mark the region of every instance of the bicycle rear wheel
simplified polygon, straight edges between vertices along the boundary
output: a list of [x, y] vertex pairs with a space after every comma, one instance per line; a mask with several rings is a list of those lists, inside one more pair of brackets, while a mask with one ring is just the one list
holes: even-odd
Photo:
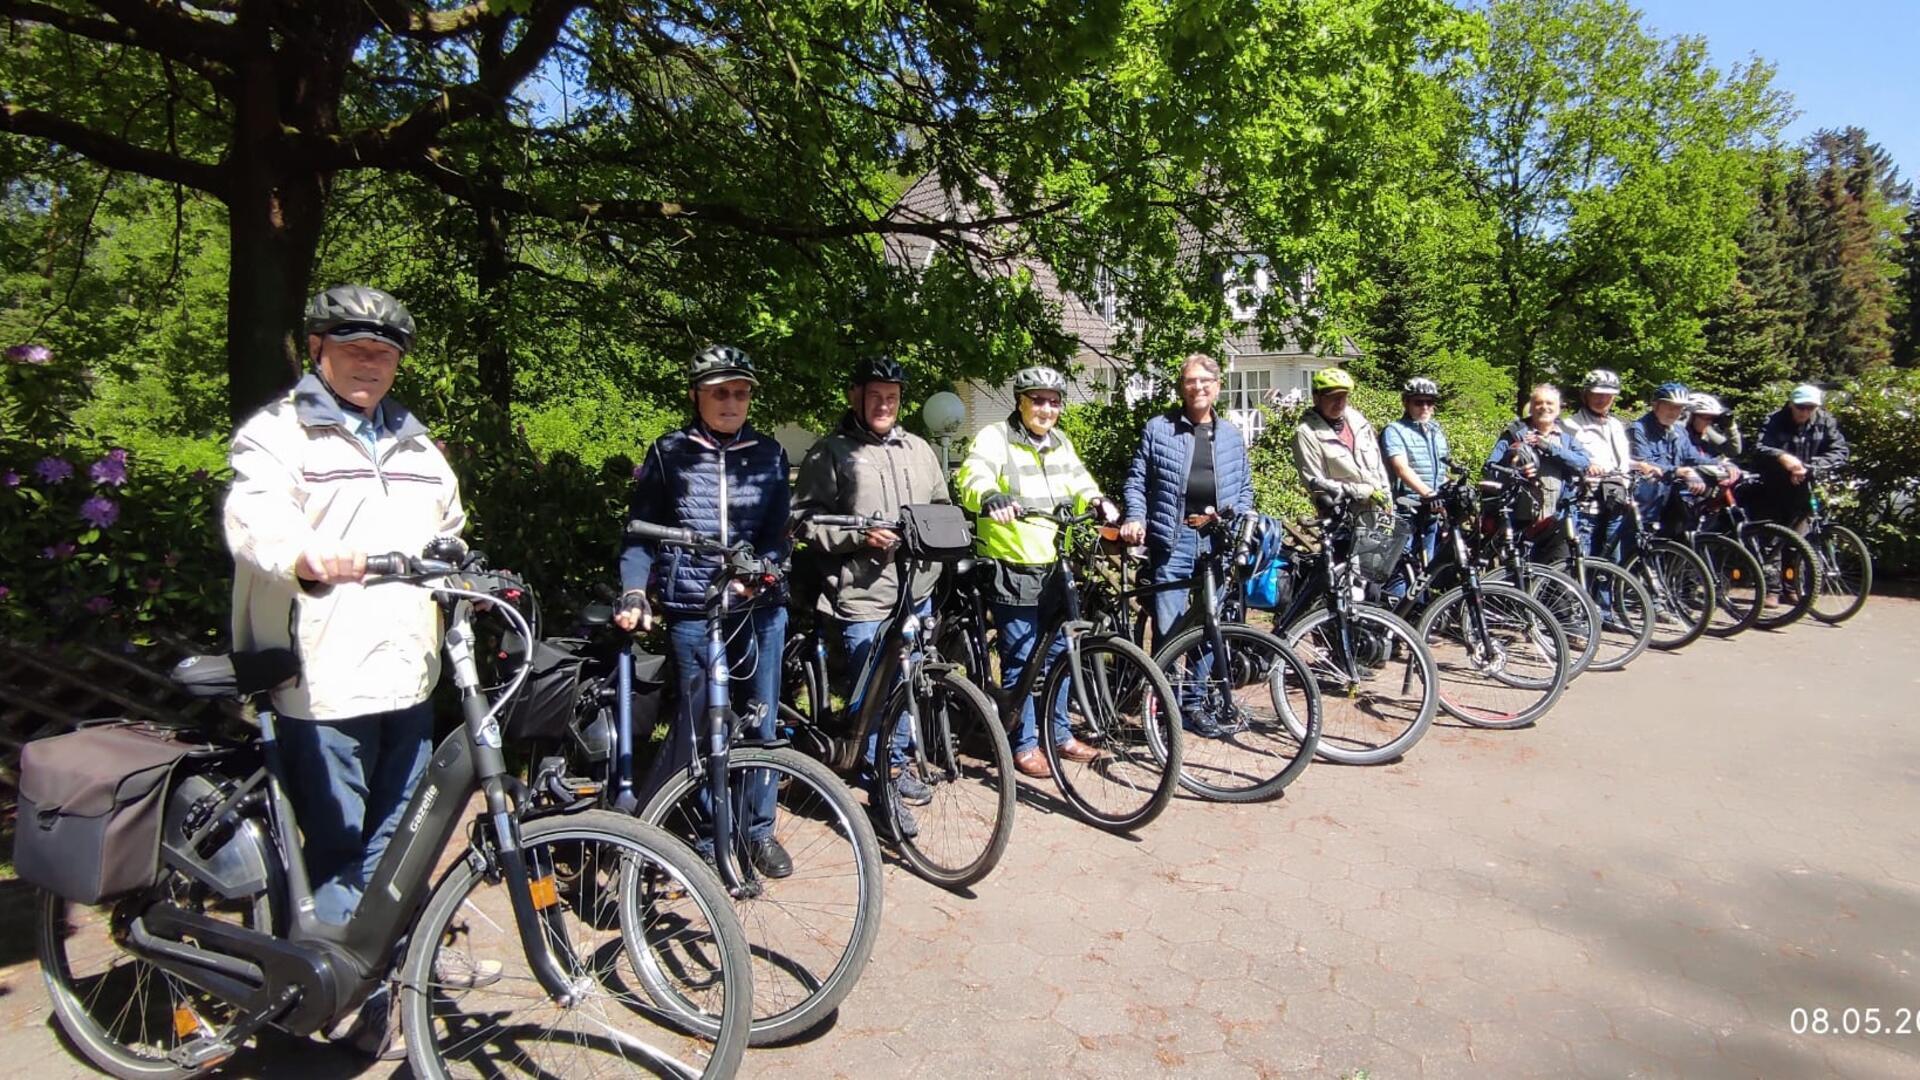
[[[773, 836], [793, 861], [792, 875], [777, 880], [754, 874], [751, 889], [733, 898], [753, 956], [753, 1046], [775, 1043], [801, 1035], [826, 1019], [851, 990], [865, 968], [881, 924], [882, 860], [872, 826], [849, 790], [830, 770], [793, 749], [743, 748], [730, 752], [728, 789], [737, 794], [768, 784], [776, 795]], [[710, 844], [711, 825], [701, 805], [705, 782], [682, 771], [662, 785], [639, 812], [642, 820], [664, 827], [671, 835], [695, 846]], [[747, 837], [745, 815], [736, 812], [736, 849], [745, 849]], [[746, 866], [745, 850], [735, 850], [736, 865]]]
[[1219, 627], [1228, 658], [1224, 664], [1211, 654], [1204, 625], [1185, 631], [1161, 646], [1155, 658], [1175, 691], [1186, 730], [1180, 784], [1189, 791], [1215, 801], [1249, 802], [1276, 796], [1307, 767], [1319, 742], [1321, 722], [1319, 694], [1307, 665], [1275, 635], [1246, 625], [1230, 624]]
[[[1039, 730], [1051, 733], [1054, 717], [1064, 710], [1070, 734], [1099, 753], [1091, 762], [1074, 762], [1062, 756], [1053, 737], [1039, 740], [1062, 796], [1089, 822], [1112, 832], [1128, 832], [1144, 827], [1164, 812], [1178, 782], [1184, 753], [1177, 700], [1165, 676], [1140, 647], [1116, 635], [1089, 632], [1080, 641], [1080, 676], [1072, 674], [1071, 650], [1048, 669], [1035, 710]], [[1086, 710], [1072, 687], [1073, 678], [1084, 676]]]
[[1630, 567], [1639, 572], [1654, 602], [1654, 633], [1649, 647], [1665, 651], [1679, 649], [1697, 640], [1705, 631], [1713, 613], [1715, 602], [1712, 573], [1702, 559], [1690, 549], [1667, 540], [1643, 541], [1644, 550]]
[[1749, 525], [1741, 540], [1758, 558], [1766, 577], [1765, 602], [1756, 626], [1763, 629], [1779, 629], [1792, 624], [1808, 613], [1818, 596], [1820, 560], [1807, 540], [1791, 529], [1773, 522], [1756, 522]]
[[1474, 726], [1503, 729], [1527, 726], [1546, 714], [1563, 694], [1569, 677], [1570, 652], [1563, 629], [1543, 603], [1509, 585], [1485, 584], [1475, 593], [1461, 587], [1445, 594], [1428, 607], [1417, 629], [1421, 639], [1432, 653], [1439, 675], [1439, 704], [1451, 715]]
[[1871, 555], [1861, 537], [1844, 526], [1824, 524], [1817, 527], [1809, 539], [1819, 559], [1818, 590], [1810, 612], [1815, 619], [1828, 624], [1839, 624], [1855, 616], [1864, 605], [1871, 589], [1873, 572]]
[[1765, 572], [1756, 557], [1746, 548], [1731, 538], [1717, 535], [1706, 535], [1696, 538], [1695, 548], [1713, 575], [1715, 603], [1706, 633], [1718, 637], [1730, 637], [1753, 627], [1762, 614], [1765, 597]]
[[[690, 851], [660, 829], [608, 811], [587, 811], [528, 822], [522, 829], [523, 850], [534, 873], [558, 879], [553, 903], [542, 909], [546, 941], [573, 981], [576, 1002], [562, 1007], [543, 992], [528, 963], [505, 883], [472, 860], [456, 861], [435, 889], [415, 927], [403, 968], [400, 1003], [413, 1074], [428, 1080], [457, 1076], [681, 1075], [725, 1078], [736, 1072], [746, 1048], [753, 995], [746, 941], [718, 878]], [[448, 974], [477, 972], [488, 959], [504, 964], [500, 977], [481, 982]]]
[[1621, 670], [1644, 652], [1651, 642], [1654, 630], [1653, 617], [1655, 606], [1652, 595], [1640, 578], [1618, 564], [1605, 560], [1586, 558], [1580, 564], [1585, 590], [1595, 601], [1601, 613], [1601, 629], [1598, 648], [1588, 670], [1605, 672]]
[[[1298, 654], [1313, 676], [1321, 701], [1321, 736], [1315, 752], [1324, 759], [1349, 764], [1376, 764], [1394, 760], [1409, 751], [1428, 731], [1438, 704], [1438, 676], [1433, 658], [1411, 626], [1397, 616], [1370, 605], [1354, 605], [1343, 626], [1326, 606], [1317, 608], [1285, 629], [1281, 639]], [[1305, 728], [1294, 727], [1295, 738], [1304, 738]]]
[[[924, 672], [925, 685], [917, 703], [921, 759], [911, 757], [903, 766], [931, 791], [930, 802], [910, 809], [916, 824], [914, 835], [900, 838], [897, 848], [913, 872], [933, 883], [954, 890], [982, 881], [996, 866], [1007, 846], [1013, 825], [1016, 796], [1011, 750], [991, 700], [954, 665], [928, 665]], [[903, 683], [890, 694], [882, 717], [897, 717], [906, 711], [907, 688]]]

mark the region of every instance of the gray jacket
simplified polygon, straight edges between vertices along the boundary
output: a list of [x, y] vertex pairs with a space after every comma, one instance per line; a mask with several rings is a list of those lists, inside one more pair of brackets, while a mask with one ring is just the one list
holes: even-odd
[[[849, 411], [835, 431], [816, 442], [800, 464], [793, 505], [797, 536], [809, 542], [820, 562], [822, 593], [817, 609], [849, 623], [879, 620], [890, 614], [897, 596], [898, 574], [894, 553], [866, 547], [861, 531], [809, 524], [808, 517], [817, 514], [854, 514], [896, 519], [903, 504], [951, 502], [939, 457], [926, 441], [896, 426], [886, 437], [876, 436]], [[940, 569], [927, 565], [914, 574], [913, 588], [917, 597], [930, 593]]]

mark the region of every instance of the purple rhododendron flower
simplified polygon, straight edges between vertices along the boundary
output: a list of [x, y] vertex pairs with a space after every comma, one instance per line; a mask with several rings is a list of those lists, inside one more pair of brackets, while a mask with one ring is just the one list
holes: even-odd
[[0, 584], [0, 601], [4, 601], [11, 593], [11, 589], [7, 586], [3, 584]]
[[58, 561], [69, 558], [77, 552], [77, 547], [72, 541], [62, 541], [43, 549], [42, 557], [49, 560]]
[[117, 520], [120, 512], [117, 504], [103, 496], [94, 496], [83, 503], [80, 509], [80, 516], [85, 520], [97, 528], [104, 529], [113, 525]]
[[159, 592], [163, 585], [162, 579], [155, 577], [144, 578], [143, 584], [145, 591], [151, 594]]
[[127, 478], [127, 451], [123, 449], [114, 449], [90, 467], [89, 474], [94, 482], [117, 486], [125, 485]]
[[13, 470], [7, 470], [0, 478], [0, 483], [3, 483], [5, 487], [12, 488], [20, 486], [22, 479], [19, 473]]
[[196, 470], [191, 474], [191, 478], [196, 481], [205, 481], [210, 478], [210, 474], [208, 470], [201, 468]]
[[83, 607], [89, 612], [97, 616], [106, 614], [112, 610], [112, 602], [104, 596], [97, 595], [84, 602]]
[[57, 457], [47, 457], [38, 462], [35, 467], [35, 472], [43, 482], [56, 485], [74, 476], [74, 468], [69, 462]]
[[52, 358], [51, 351], [45, 345], [29, 344], [10, 346], [5, 354], [8, 361], [36, 365], [48, 364]]

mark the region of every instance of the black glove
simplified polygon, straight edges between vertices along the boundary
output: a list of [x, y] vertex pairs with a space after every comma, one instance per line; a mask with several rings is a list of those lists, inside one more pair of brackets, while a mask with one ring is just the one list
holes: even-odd
[[637, 612], [639, 616], [638, 625], [645, 626], [651, 622], [651, 605], [644, 590], [635, 589], [627, 592], [620, 597], [617, 611], [622, 613], [630, 611]]
[[1018, 506], [1017, 500], [1009, 494], [1001, 492], [995, 492], [983, 498], [980, 511], [982, 516], [989, 516], [1003, 509]]

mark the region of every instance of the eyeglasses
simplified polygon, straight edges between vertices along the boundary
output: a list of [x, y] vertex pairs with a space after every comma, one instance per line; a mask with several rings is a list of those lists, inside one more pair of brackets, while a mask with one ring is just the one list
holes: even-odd
[[750, 401], [753, 395], [753, 388], [749, 385], [733, 389], [729, 389], [722, 385], [702, 387], [702, 391], [717, 401]]
[[1218, 378], [1210, 376], [1204, 376], [1202, 377], [1190, 377], [1182, 379], [1182, 385], [1189, 387], [1199, 387], [1212, 385], [1216, 385], [1220, 382]]
[[1408, 403], [1414, 407], [1433, 407], [1437, 405], [1437, 399], [1431, 398], [1412, 398]]
[[1060, 397], [1052, 395], [1027, 394], [1026, 398], [1037, 408], [1047, 408], [1056, 409], [1062, 407], [1062, 401]]

